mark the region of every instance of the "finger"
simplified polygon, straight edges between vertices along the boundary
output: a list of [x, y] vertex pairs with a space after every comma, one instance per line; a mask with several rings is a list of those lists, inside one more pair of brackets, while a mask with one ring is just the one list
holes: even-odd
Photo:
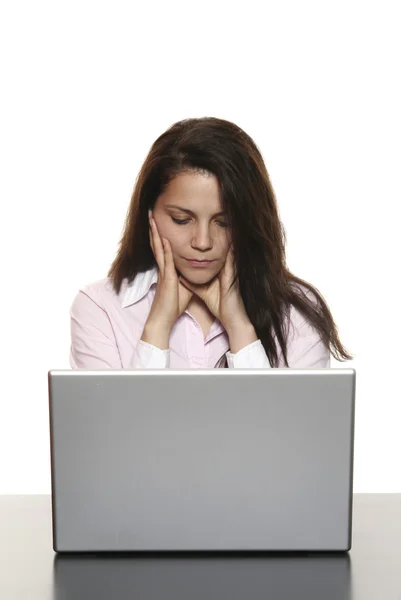
[[229, 288], [234, 278], [234, 260], [233, 249], [230, 245], [226, 258], [224, 265], [219, 275], [219, 278], [224, 289]]
[[222, 270], [225, 273], [232, 267], [233, 259], [231, 248], [232, 247], [229, 247], [224, 264]]
[[154, 255], [154, 249], [152, 236], [152, 232], [150, 224], [149, 225], [149, 237], [151, 248]]
[[235, 285], [235, 286], [237, 290], [239, 284], [237, 266], [235, 260], [234, 248], [231, 245], [230, 251], [229, 270], [228, 274], [229, 282], [229, 286], [231, 286], [231, 284]]
[[156, 260], [157, 262], [156, 254], [154, 246], [153, 239], [152, 230], [150, 224], [149, 225], [149, 238], [151, 247], [154, 257]]
[[169, 239], [162, 237], [165, 254], [165, 271], [168, 276], [175, 279], [177, 276], [172, 252], [170, 244], [168, 240]]
[[229, 276], [234, 274], [234, 256], [233, 247], [231, 246], [228, 253], [228, 260], [227, 262]]
[[156, 223], [153, 217], [154, 216], [150, 216], [151, 229], [153, 238], [154, 251], [162, 276], [164, 276], [165, 265], [164, 256], [164, 251], [160, 237], [158, 232]]

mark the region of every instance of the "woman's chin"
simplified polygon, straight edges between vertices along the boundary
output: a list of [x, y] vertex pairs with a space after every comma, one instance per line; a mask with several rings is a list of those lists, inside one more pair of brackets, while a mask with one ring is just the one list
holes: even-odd
[[197, 275], [187, 274], [183, 273], [182, 275], [188, 282], [193, 284], [196, 285], [208, 285], [215, 279], [217, 275], [215, 274], [211, 275], [210, 273], [207, 274], [205, 273]]

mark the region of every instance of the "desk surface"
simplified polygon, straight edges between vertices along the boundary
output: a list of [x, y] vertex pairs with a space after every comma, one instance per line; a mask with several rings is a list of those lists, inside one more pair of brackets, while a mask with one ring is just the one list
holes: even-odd
[[401, 600], [401, 494], [354, 494], [352, 548], [349, 553], [216, 553], [170, 553], [90, 554], [58, 555], [52, 550], [51, 499], [47, 495], [0, 496], [0, 598], [6, 600], [129, 600], [179, 600], [183, 598], [187, 600], [260, 600]]

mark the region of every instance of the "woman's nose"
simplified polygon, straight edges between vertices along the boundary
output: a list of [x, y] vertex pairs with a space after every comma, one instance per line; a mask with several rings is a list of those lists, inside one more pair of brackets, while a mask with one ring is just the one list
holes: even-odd
[[213, 244], [212, 237], [208, 228], [198, 228], [195, 233], [194, 237], [192, 241], [192, 245], [203, 250], [211, 248]]

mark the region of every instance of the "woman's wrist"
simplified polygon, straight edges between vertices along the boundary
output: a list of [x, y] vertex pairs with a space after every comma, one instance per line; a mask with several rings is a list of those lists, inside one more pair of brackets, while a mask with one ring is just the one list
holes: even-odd
[[153, 321], [147, 321], [142, 333], [141, 340], [146, 342], [162, 350], [165, 350], [169, 348], [169, 339], [171, 328], [165, 324], [158, 323]]
[[253, 342], [258, 340], [258, 337], [252, 323], [248, 322], [228, 329], [227, 334], [229, 338], [230, 352], [234, 354], [238, 352], [243, 348]]

